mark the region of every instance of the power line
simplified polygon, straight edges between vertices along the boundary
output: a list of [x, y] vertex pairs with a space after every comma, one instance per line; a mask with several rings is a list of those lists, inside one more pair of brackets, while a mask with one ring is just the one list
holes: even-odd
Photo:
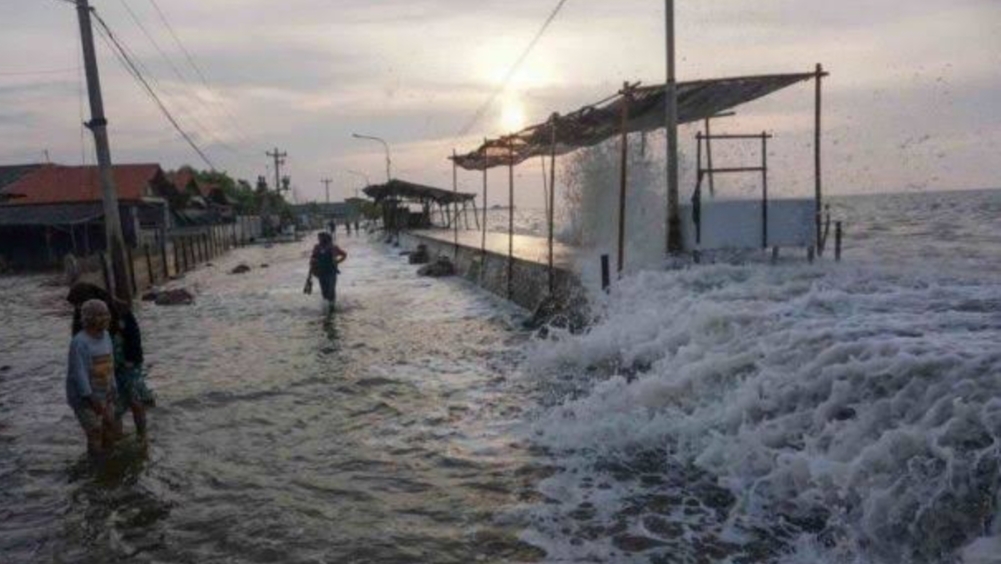
[[[186, 87], [191, 88], [189, 81], [183, 75], [170, 57], [169, 57], [129, 5], [123, 0], [118, 0], [127, 12], [130, 18], [136, 25], [173, 72], [174, 74]], [[207, 134], [208, 137], [218, 145], [231, 152], [237, 152], [233, 148], [220, 139], [210, 127], [208, 127], [195, 115], [193, 109], [185, 112], [190, 120], [200, 129]], [[195, 95], [187, 98], [194, 97], [197, 102], [201, 104], [203, 108], [207, 109], [205, 102]]]
[[12, 77], [21, 76], [49, 75], [60, 74], [67, 74], [71, 72], [75, 72], [79, 69], [76, 67], [72, 68], [56, 69], [30, 71], [0, 72], [0, 76], [8, 76]]
[[[206, 88], [220, 98], [219, 93], [211, 86], [204, 73], [196, 62], [190, 51], [185, 47], [156, 0], [149, 0], [160, 20], [171, 36], [178, 47], [184, 55], [189, 65], [194, 71]], [[248, 137], [239, 122], [228, 110], [225, 106], [220, 103], [219, 106], [223, 113], [230, 121], [244, 141], [248, 143]]]
[[203, 151], [181, 127], [132, 60], [101, 16], [92, 7], [92, 14], [100, 25], [98, 29], [102, 32], [102, 36], [112, 49], [120, 61], [139, 83], [153, 100], [166, 118], [182, 137], [208, 166], [211, 170], [215, 171], [216, 167]]
[[473, 126], [482, 118], [498, 97], [507, 87], [509, 83], [558, 14], [567, 0], [559, 0], [557, 4], [526, 48], [506, 74], [500, 85], [494, 90], [486, 102], [480, 106], [472, 118], [459, 132], [457, 136], [463, 136], [469, 133]]

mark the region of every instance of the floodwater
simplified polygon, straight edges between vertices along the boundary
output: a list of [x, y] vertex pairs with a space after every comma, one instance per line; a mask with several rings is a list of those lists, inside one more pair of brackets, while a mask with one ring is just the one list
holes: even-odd
[[[197, 304], [189, 307], [140, 306], [151, 383], [159, 402], [150, 415], [150, 444], [146, 450], [127, 437], [107, 465], [97, 468], [85, 459], [83, 436], [64, 401], [63, 380], [69, 321], [63, 288], [42, 286], [46, 277], [0, 278], [0, 484], [0, 560], [7, 562], [409, 562], [534, 561], [545, 554], [519, 540], [518, 505], [533, 501], [536, 484], [547, 468], [524, 443], [519, 414], [529, 401], [511, 381], [526, 334], [516, 329], [520, 312], [459, 280], [420, 280], [395, 248], [340, 236], [350, 258], [343, 268], [336, 313], [327, 316], [318, 296], [302, 295], [310, 241], [268, 248], [244, 248], [190, 274], [180, 284], [196, 291]], [[247, 275], [230, 275], [227, 271], [242, 261], [253, 268]]]

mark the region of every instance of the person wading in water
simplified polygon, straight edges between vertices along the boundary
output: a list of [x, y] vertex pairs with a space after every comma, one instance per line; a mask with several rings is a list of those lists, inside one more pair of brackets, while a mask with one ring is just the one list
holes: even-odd
[[341, 248], [334, 244], [331, 235], [321, 231], [318, 235], [318, 242], [314, 247], [311, 255], [309, 277], [305, 290], [307, 294], [312, 292], [312, 277], [316, 276], [319, 281], [323, 298], [329, 302], [329, 308], [333, 310], [336, 300], [336, 283], [339, 272], [338, 265], [347, 258], [347, 254]]
[[72, 330], [75, 336], [82, 328], [81, 307], [84, 302], [95, 299], [104, 302], [109, 312], [109, 325], [107, 329], [112, 341], [113, 346], [116, 399], [114, 412], [115, 432], [121, 435], [122, 425], [121, 420], [126, 412], [131, 411], [137, 434], [141, 439], [146, 439], [146, 407], [155, 405], [154, 395], [146, 383], [143, 365], [144, 359], [141, 333], [137, 319], [127, 304], [115, 299], [104, 289], [91, 284], [81, 282], [74, 285], [66, 298], [74, 307], [74, 316]]
[[114, 412], [115, 391], [113, 345], [107, 330], [111, 317], [107, 306], [102, 300], [92, 299], [83, 303], [80, 308], [81, 330], [75, 334], [70, 344], [66, 380], [66, 390], [67, 400], [86, 436], [88, 451], [92, 456], [102, 455], [112, 446], [115, 432]]

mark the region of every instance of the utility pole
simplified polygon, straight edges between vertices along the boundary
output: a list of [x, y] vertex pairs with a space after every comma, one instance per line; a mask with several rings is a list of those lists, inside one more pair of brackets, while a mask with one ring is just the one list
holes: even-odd
[[110, 293], [127, 303], [131, 303], [130, 271], [132, 266], [127, 263], [124, 239], [122, 232], [117, 193], [113, 177], [109, 143], [107, 131], [107, 121], [105, 117], [92, 29], [91, 9], [87, 0], [76, 0], [91, 115], [91, 120], [85, 124], [93, 133], [101, 181], [107, 250], [111, 258], [112, 275], [109, 281], [113, 287], [108, 289]]
[[325, 178], [320, 181], [325, 185], [326, 203], [329, 204], [330, 202], [330, 194], [329, 190], [332, 179]]
[[[287, 156], [287, 152], [282, 152], [276, 147], [273, 152], [266, 152], [265, 155], [274, 159], [275, 181], [274, 187], [276, 193], [280, 194], [281, 188], [281, 183], [280, 168], [284, 163]], [[269, 216], [270, 214], [269, 193], [265, 190], [261, 213], [264, 224], [269, 231], [272, 229]]]

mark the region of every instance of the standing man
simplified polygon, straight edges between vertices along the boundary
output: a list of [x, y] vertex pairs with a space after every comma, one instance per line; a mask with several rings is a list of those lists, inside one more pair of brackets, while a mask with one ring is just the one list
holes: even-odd
[[66, 383], [67, 400], [86, 436], [89, 455], [96, 456], [103, 454], [113, 444], [115, 429], [115, 393], [113, 345], [107, 330], [111, 316], [107, 306], [102, 300], [92, 299], [83, 303], [80, 309], [82, 328], [72, 339], [69, 350]]
[[338, 265], [347, 258], [347, 254], [338, 246], [333, 243], [333, 239], [329, 233], [321, 232], [318, 235], [318, 243], [314, 247], [310, 261], [310, 276], [316, 276], [319, 280], [323, 297], [328, 302], [332, 310], [336, 300], [336, 283], [339, 272]]

